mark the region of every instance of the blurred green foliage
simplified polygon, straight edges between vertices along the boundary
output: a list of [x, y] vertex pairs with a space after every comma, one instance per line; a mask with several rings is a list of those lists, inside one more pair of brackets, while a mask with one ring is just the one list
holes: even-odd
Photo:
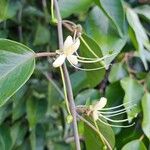
[[[51, 23], [50, 4], [50, 0], [43, 0], [39, 1], [33, 0], [0, 0], [0, 38], [4, 38], [11, 39], [26, 45], [34, 51], [32, 51], [20, 44], [12, 45], [13, 49], [8, 48], [10, 43], [0, 44], [0, 103], [5, 105], [0, 107], [0, 150], [68, 150], [75, 149], [72, 127], [66, 123], [66, 118], [67, 114], [64, 101], [64, 97], [61, 78], [58, 69], [53, 69], [52, 64], [53, 60], [51, 58], [45, 59], [40, 58], [36, 60], [36, 64], [34, 72], [28, 82], [16, 92], [16, 91], [30, 76], [34, 68], [34, 60], [31, 56], [35, 52], [50, 51], [54, 51], [58, 48], [57, 43], [57, 29], [55, 25]], [[135, 122], [134, 126], [127, 128], [113, 128], [99, 123], [98, 125], [103, 134], [117, 150], [127, 150], [131, 149], [142, 150], [150, 149], [150, 117], [149, 113], [150, 105], [150, 45], [149, 40], [150, 30], [149, 23], [150, 19], [149, 17], [150, 7], [147, 3], [142, 5], [136, 1], [108, 0], [59, 0], [59, 5], [63, 19], [67, 19], [83, 26], [83, 34], [82, 36], [89, 46], [99, 57], [104, 56], [112, 52], [118, 54], [104, 61], [105, 64], [111, 64], [108, 70], [103, 69], [101, 70], [88, 72], [84, 71], [77, 71], [68, 64], [76, 105], [90, 105], [93, 101], [97, 101], [102, 96], [107, 97], [108, 101], [107, 106], [111, 107], [120, 104], [133, 101], [138, 107], [127, 114], [127, 117]], [[81, 143], [82, 149], [93, 150], [103, 149], [102, 143], [96, 133], [81, 121], [79, 121], [79, 129], [81, 137]], [[82, 40], [79, 52], [82, 56], [89, 57], [94, 57], [89, 53], [88, 48]], [[97, 67], [99, 63], [89, 65], [85, 65], [86, 68]], [[1, 53], [4, 51], [12, 51], [11, 56]], [[64, 27], [64, 36], [71, 34]], [[10, 97], [15, 91], [16, 93], [7, 101], [2, 100]], [[13, 73], [9, 71], [9, 67], [14, 67]], [[8, 86], [12, 87], [12, 91], [7, 90]], [[11, 66], [12, 62], [16, 66]], [[22, 61], [22, 66], [18, 65]], [[6, 61], [9, 57], [10, 62]]]

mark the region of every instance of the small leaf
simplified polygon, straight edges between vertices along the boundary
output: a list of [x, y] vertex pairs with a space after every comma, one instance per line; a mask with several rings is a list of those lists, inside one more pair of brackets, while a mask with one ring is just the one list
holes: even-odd
[[84, 105], [90, 100], [96, 100], [100, 98], [100, 92], [98, 90], [94, 89], [88, 89], [86, 90], [85, 90], [80, 93], [76, 96], [75, 101], [77, 105]]
[[128, 75], [127, 70], [126, 72], [125, 66], [121, 63], [115, 63], [117, 64], [113, 64], [113, 65], [110, 72], [109, 77], [109, 81], [111, 82], [115, 82], [122, 79], [123, 78]]
[[31, 130], [35, 128], [36, 124], [40, 122], [44, 117], [47, 110], [47, 104], [45, 100], [44, 99], [40, 99], [39, 101], [39, 99], [35, 99], [31, 98], [32, 99], [28, 99], [27, 104], [27, 118], [29, 122], [30, 128]]
[[[140, 84], [135, 80], [129, 77], [127, 77], [121, 80], [121, 85], [125, 92], [124, 101], [124, 103], [132, 102], [131, 103], [130, 105], [137, 104], [140, 104], [139, 103], [144, 93], [144, 90], [142, 85]], [[136, 117], [140, 110], [140, 109], [141, 108], [137, 107], [138, 105], [137, 106], [133, 108], [132, 110], [127, 113], [128, 114], [128, 118], [131, 120], [135, 117]], [[127, 105], [124, 107], [128, 107]]]
[[48, 29], [48, 28], [45, 27], [40, 24], [39, 24], [37, 28], [36, 35], [35, 36], [34, 43], [32, 43], [36, 46], [46, 44], [50, 42], [50, 33]]
[[58, 2], [60, 9], [61, 14], [63, 18], [69, 17], [71, 14], [77, 14], [83, 12], [83, 11], [88, 9], [92, 3], [94, 1], [90, 0], [59, 0]]
[[126, 144], [122, 149], [123, 150], [147, 150], [143, 142], [139, 140], [136, 140], [132, 141]]
[[149, 114], [150, 106], [150, 93], [145, 93], [144, 97], [142, 99], [142, 104], [143, 116], [142, 127], [145, 134], [149, 139], [150, 141], [150, 112]]
[[0, 106], [4, 104], [14, 93], [19, 90], [21, 86], [25, 84], [25, 83], [29, 78], [33, 72], [35, 65], [35, 60], [34, 55], [35, 55], [33, 51], [27, 47], [22, 44], [10, 40], [4, 39], [0, 39]]
[[12, 150], [12, 141], [9, 128], [5, 125], [6, 126], [2, 125], [4, 126], [0, 126], [0, 146], [1, 150]]
[[[141, 60], [142, 60], [146, 70], [147, 68], [148, 70], [148, 68], [145, 55], [144, 54], [145, 48], [143, 47], [147, 47], [148, 49], [149, 45], [148, 47], [149, 43], [149, 40], [144, 28], [141, 23], [137, 15], [134, 10], [130, 9], [132, 8], [127, 7], [126, 10], [126, 14], [128, 22], [134, 33], [133, 32], [132, 35], [131, 40], [132, 40], [135, 47], [136, 47], [139, 52], [139, 54], [141, 58]], [[135, 35], [135, 38], [134, 38], [133, 38], [133, 34]], [[135, 40], [137, 41], [135, 43]], [[135, 39], [134, 41], [133, 39], [134, 39]]]

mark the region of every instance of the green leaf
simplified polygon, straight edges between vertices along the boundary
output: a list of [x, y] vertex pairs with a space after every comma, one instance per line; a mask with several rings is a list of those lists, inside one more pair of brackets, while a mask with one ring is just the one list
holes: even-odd
[[109, 77], [109, 81], [111, 82], [115, 82], [122, 79], [123, 78], [128, 75], [126, 68], [125, 70], [125, 65], [121, 63], [115, 63], [117, 64], [113, 64], [113, 65], [110, 72]]
[[49, 83], [48, 84], [48, 95], [47, 99], [48, 101], [48, 105], [47, 114], [51, 114], [52, 107], [55, 105], [57, 105], [57, 106], [62, 103], [63, 98], [64, 100], [64, 96], [63, 92], [58, 85], [57, 82], [52, 79], [51, 79]]
[[47, 44], [50, 42], [50, 33], [47, 27], [42, 26], [44, 25], [39, 24], [37, 28], [36, 34], [35, 37], [33, 44], [36, 46], [40, 45]]
[[[102, 57], [101, 50], [100, 48], [95, 41], [91, 38], [84, 34], [83, 33], [82, 37], [84, 40], [85, 41], [81, 40], [80, 51], [81, 56], [89, 58], [93, 58]], [[86, 74], [87, 77], [85, 83], [86, 81], [86, 84], [90, 87], [94, 87], [100, 83], [103, 79], [105, 74], [105, 70], [103, 69], [98, 69], [100, 70], [92, 71], [87, 71]], [[98, 63], [87, 64], [82, 68], [95, 68], [104, 67], [104, 64], [98, 62]], [[89, 49], [85, 43], [86, 42], [90, 48], [95, 54], [95, 55], [92, 54], [89, 50]], [[93, 75], [94, 73], [94, 77], [93, 79]]]
[[45, 114], [47, 110], [47, 104], [45, 100], [43, 99], [39, 99], [41, 100], [31, 98], [31, 100], [30, 98], [27, 102], [26, 109], [27, 107], [27, 117], [30, 127], [31, 130], [35, 128], [36, 124], [42, 121], [42, 119], [44, 119]]
[[24, 86], [12, 96], [13, 101], [12, 112], [12, 120], [14, 121], [18, 119], [25, 114], [25, 105], [27, 97], [25, 97], [25, 94], [27, 90], [27, 86]]
[[106, 88], [106, 90], [105, 95], [108, 100], [107, 105], [109, 107], [117, 106], [118, 105], [122, 103], [122, 100], [124, 96], [124, 92], [120, 84], [120, 82], [116, 82], [109, 84]]
[[12, 141], [9, 128], [5, 125], [6, 126], [2, 125], [4, 126], [0, 126], [0, 146], [1, 150], [12, 150]]
[[85, 10], [87, 10], [93, 2], [93, 0], [59, 0], [58, 2], [60, 9], [61, 14], [63, 18], [69, 17], [71, 14], [78, 14], [84, 11]]
[[18, 1], [5, 0], [1, 0], [0, 3], [0, 22], [13, 17], [15, 16], [21, 5], [22, 4]]
[[150, 14], [149, 16], [150, 12], [150, 6], [148, 5], [141, 5], [143, 6], [139, 6], [134, 9], [136, 13], [142, 16], [147, 19], [148, 19], [149, 22], [150, 20]]
[[[71, 77], [72, 84], [75, 95], [76, 95], [77, 91], [78, 93], [81, 89], [88, 88], [92, 88], [96, 86], [103, 80], [105, 73], [105, 68], [94, 71], [79, 71], [72, 74]], [[101, 57], [102, 56], [100, 47], [98, 45], [93, 39], [89, 37], [85, 34], [82, 34], [82, 38], [80, 48], [80, 55], [84, 57], [91, 58]], [[98, 62], [99, 63], [87, 64], [82, 64], [82, 68], [86, 69], [95, 68], [104, 67], [104, 64], [102, 64]], [[96, 54], [94, 55], [90, 52], [88, 47]], [[94, 73], [94, 77], [93, 79], [93, 75]], [[86, 45], [85, 43], [86, 41]], [[82, 75], [82, 79], [81, 77]]]
[[[89, 150], [93, 149], [94, 150], [99, 150], [104, 148], [105, 146], [102, 141], [100, 137], [97, 132], [90, 127], [86, 124], [84, 124], [84, 133], [85, 139], [86, 149]], [[98, 121], [97, 120], [97, 124], [99, 128], [100, 133], [103, 135], [111, 147], [113, 148], [115, 144], [115, 138], [112, 128], [109, 126], [107, 126]], [[86, 118], [94, 127], [94, 122], [90, 119], [86, 117]]]
[[[132, 35], [131, 40], [132, 40], [134, 45], [138, 51], [141, 59], [142, 60], [146, 70], [147, 69], [148, 69], [147, 63], [146, 61], [145, 50], [144, 46], [145, 47], [149, 49], [149, 40], [145, 30], [140, 21], [137, 14], [136, 14], [134, 10], [128, 7], [126, 9], [126, 14], [128, 22], [134, 33], [135, 38], [133, 38], [133, 32]], [[136, 39], [136, 43], [135, 41]]]
[[123, 150], [131, 150], [129, 149], [138, 150], [147, 150], [143, 142], [139, 140], [135, 140], [133, 141], [132, 141], [126, 144], [122, 149]]
[[8, 7], [8, 5], [7, 0], [1, 0], [0, 3], [0, 22], [4, 20], [5, 20], [6, 15]]
[[[110, 57], [104, 61], [106, 65], [111, 63], [111, 62], [116, 56], [121, 51], [125, 44], [127, 39], [126, 35], [120, 38], [116, 33], [117, 32], [113, 29], [112, 24], [105, 15], [98, 7], [94, 7], [89, 14], [86, 21], [85, 28], [88, 35], [89, 36], [96, 41], [96, 42], [100, 48], [103, 56], [113, 53], [117, 54]], [[104, 21], [101, 21], [102, 20]]]
[[121, 0], [110, 0], [112, 1], [108, 0], [95, 0], [96, 4], [100, 7], [110, 20], [113, 22], [117, 29], [120, 35], [122, 36], [124, 32], [125, 22], [125, 15]]
[[[136, 81], [136, 80], [129, 77], [127, 77], [121, 80], [121, 85], [125, 92], [124, 101], [124, 103], [131, 102], [130, 106], [131, 105], [136, 104], [139, 104], [140, 101], [144, 93], [144, 91], [143, 86]], [[139, 109], [138, 105], [137, 106], [132, 109], [132, 110], [127, 113], [128, 114], [128, 118], [132, 120], [135, 116], [136, 117], [140, 110], [140, 107]], [[128, 107], [127, 105], [124, 107]]]
[[100, 98], [100, 92], [98, 90], [94, 89], [88, 89], [86, 90], [85, 90], [78, 94], [75, 99], [76, 105], [85, 105], [88, 101], [92, 100], [96, 100]]
[[149, 114], [150, 107], [150, 93], [145, 93], [144, 97], [142, 99], [142, 105], [143, 115], [142, 128], [145, 134], [149, 139], [150, 141], [150, 112]]
[[27, 133], [28, 129], [26, 125], [21, 125], [21, 122], [18, 122], [14, 124], [13, 125], [11, 128], [11, 133], [12, 143], [12, 147], [15, 146], [13, 147], [18, 146], [22, 144], [26, 133]]
[[21, 86], [25, 84], [25, 83], [29, 78], [33, 72], [35, 65], [35, 63], [34, 52], [30, 49], [22, 44], [10, 40], [4, 39], [0, 39], [0, 81], [0, 106], [4, 104]]
[[[87, 87], [86, 81], [87, 77], [87, 75], [85, 71], [79, 71], [72, 73], [70, 76], [72, 86], [74, 95], [75, 95], [81, 90]], [[82, 75], [82, 79], [81, 77]]]

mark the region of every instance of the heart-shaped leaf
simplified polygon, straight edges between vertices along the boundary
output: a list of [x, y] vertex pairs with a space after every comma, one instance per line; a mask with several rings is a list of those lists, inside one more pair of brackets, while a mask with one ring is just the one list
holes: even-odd
[[17, 42], [5, 39], [0, 39], [0, 106], [2, 105], [27, 81], [33, 72], [35, 65], [35, 59], [34, 57], [35, 53], [30, 49], [22, 44], [18, 43]]

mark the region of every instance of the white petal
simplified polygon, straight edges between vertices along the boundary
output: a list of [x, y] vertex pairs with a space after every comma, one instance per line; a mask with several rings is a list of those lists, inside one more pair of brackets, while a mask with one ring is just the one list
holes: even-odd
[[99, 116], [98, 117], [98, 112], [97, 111], [93, 111], [93, 118], [95, 121], [98, 120]]
[[107, 103], [107, 99], [103, 97], [94, 105], [93, 110], [101, 110], [104, 106], [105, 108], [105, 106]]
[[78, 63], [78, 61], [77, 56], [73, 55], [68, 55], [67, 58], [68, 61], [74, 65], [77, 65]]
[[65, 41], [64, 44], [64, 50], [71, 46], [73, 44], [73, 40], [71, 36], [68, 36]]
[[56, 59], [53, 64], [53, 67], [57, 67], [61, 66], [64, 62], [66, 58], [67, 57], [63, 54], [58, 57]]
[[73, 44], [72, 47], [72, 54], [77, 51], [80, 45], [80, 41], [78, 37]]

